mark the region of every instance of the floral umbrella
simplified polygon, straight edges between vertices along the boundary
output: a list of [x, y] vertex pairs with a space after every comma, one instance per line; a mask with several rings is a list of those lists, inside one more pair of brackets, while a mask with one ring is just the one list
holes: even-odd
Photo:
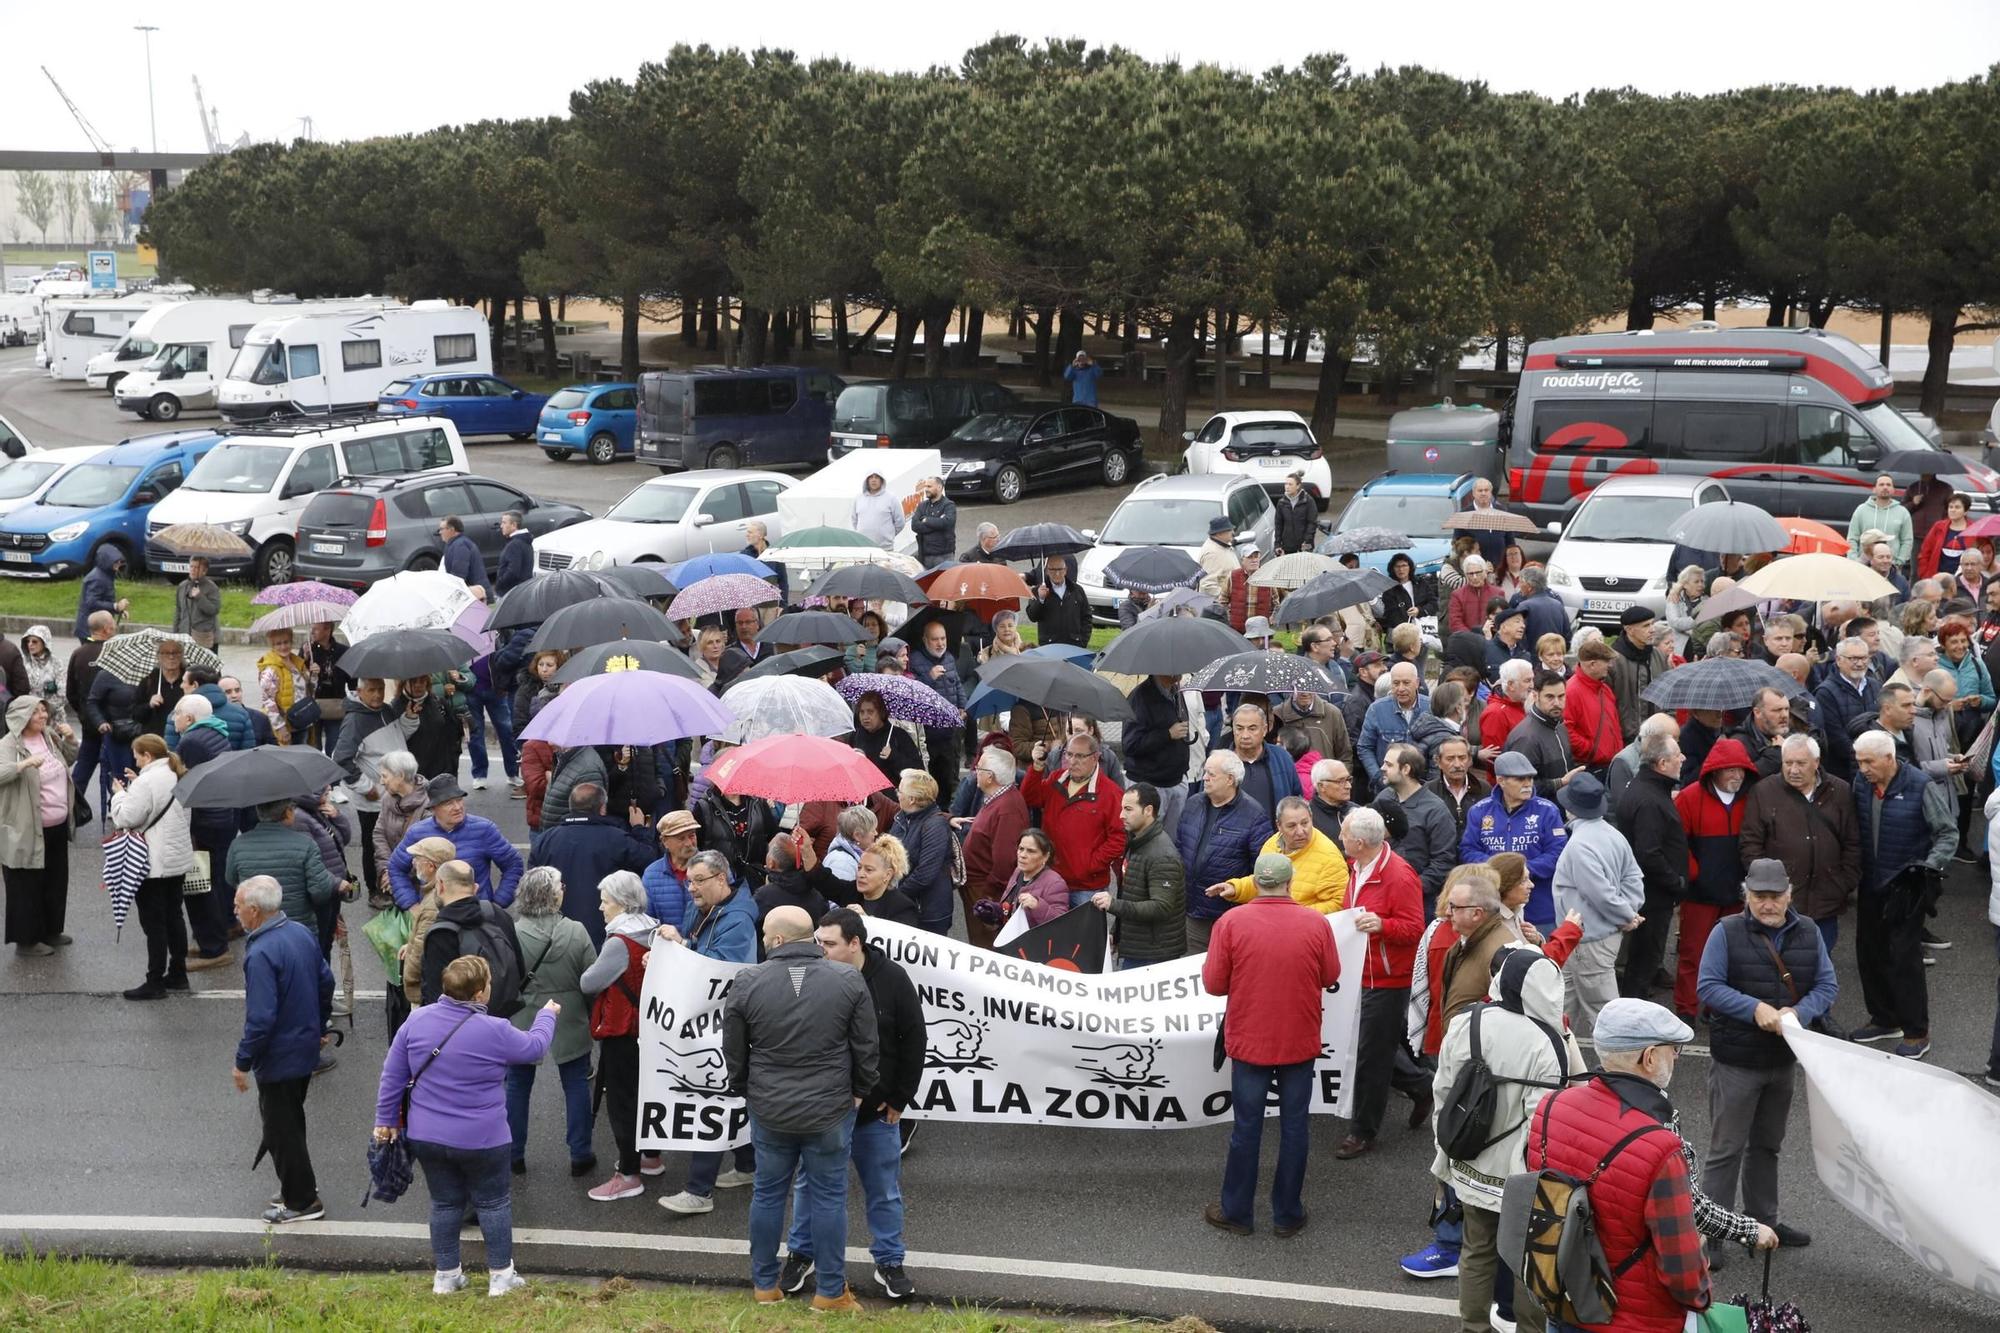
[[950, 728], [962, 725], [962, 714], [932, 688], [913, 677], [873, 673], [859, 673], [845, 676], [835, 688], [850, 705], [858, 701], [864, 693], [875, 692], [882, 697], [891, 718], [929, 727]]
[[762, 578], [747, 574], [737, 573], [714, 575], [692, 583], [675, 596], [666, 613], [670, 620], [695, 619], [705, 615], [717, 614], [763, 603], [774, 603], [781, 600], [777, 589]]
[[280, 606], [302, 601], [325, 601], [350, 606], [357, 601], [359, 593], [315, 580], [301, 580], [295, 582], [276, 584], [263, 588], [252, 596], [251, 601], [254, 605]]

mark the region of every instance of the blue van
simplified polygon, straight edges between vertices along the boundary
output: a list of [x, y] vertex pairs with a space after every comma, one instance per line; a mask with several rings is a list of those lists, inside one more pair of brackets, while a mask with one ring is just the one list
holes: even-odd
[[831, 431], [832, 408], [845, 382], [826, 371], [800, 367], [774, 366], [751, 369], [700, 367], [687, 371], [649, 372], [640, 376], [636, 457], [665, 473], [686, 468], [728, 469], [802, 464], [813, 468], [825, 462]]
[[92, 567], [98, 550], [106, 546], [121, 550], [130, 573], [143, 573], [147, 521], [155, 503], [182, 484], [189, 472], [223, 437], [212, 429], [139, 436], [107, 447], [95, 457], [70, 469], [36, 503], [13, 510], [0, 519], [0, 575], [20, 578], [51, 579], [80, 576]]

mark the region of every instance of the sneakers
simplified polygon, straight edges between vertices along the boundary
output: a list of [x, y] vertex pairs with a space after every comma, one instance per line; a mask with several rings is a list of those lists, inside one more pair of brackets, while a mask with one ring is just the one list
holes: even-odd
[[519, 1274], [512, 1265], [504, 1269], [489, 1273], [488, 1297], [501, 1297], [528, 1286], [527, 1280]]
[[1927, 1036], [1914, 1039], [1902, 1041], [1897, 1044], [1893, 1050], [1893, 1055], [1914, 1060], [1923, 1059], [1929, 1052], [1931, 1044]]
[[517, 775], [510, 778], [508, 783], [511, 793], [517, 796], [525, 796], [525, 780], [523, 776]]
[[831, 1297], [817, 1295], [813, 1297], [810, 1308], [815, 1313], [861, 1313], [863, 1308], [853, 1295], [850, 1288], [844, 1287], [839, 1296]]
[[899, 1121], [898, 1126], [900, 1143], [899, 1150], [899, 1157], [907, 1155], [920, 1123], [911, 1119], [905, 1118]]
[[1926, 948], [1940, 950], [1946, 950], [1953, 947], [1951, 941], [1938, 937], [1927, 929], [1923, 929], [1921, 937], [1921, 944]]
[[598, 1202], [612, 1202], [644, 1194], [643, 1180], [636, 1176], [629, 1176], [615, 1171], [606, 1182], [588, 1191], [588, 1198]]
[[755, 1181], [754, 1172], [745, 1172], [730, 1168], [719, 1173], [715, 1182], [717, 1188], [737, 1188], [753, 1185]]
[[1925, 952], [1922, 956], [1922, 965], [1928, 967], [1933, 967], [1937, 965], [1937, 960], [1931, 953]]
[[2000, 1074], [1987, 1073], [1982, 1076], [1982, 1080], [1986, 1087], [1991, 1089], [2000, 1090]]
[[482, 791], [486, 790], [488, 783], [486, 777], [474, 777], [468, 785], [470, 790], [475, 791]]
[[777, 1288], [782, 1294], [798, 1294], [815, 1271], [815, 1262], [812, 1256], [790, 1253], [783, 1264]]
[[663, 1175], [666, 1170], [663, 1153], [640, 1153], [640, 1176], [655, 1177]]
[[670, 1212], [684, 1216], [692, 1216], [713, 1212], [714, 1204], [712, 1197], [699, 1195], [684, 1190], [673, 1195], [663, 1197], [658, 1200], [660, 1206]]
[[464, 1289], [468, 1283], [462, 1267], [451, 1270], [434, 1272], [433, 1294], [439, 1296], [450, 1295]]
[[190, 972], [210, 970], [231, 965], [236, 959], [226, 948], [222, 953], [213, 957], [207, 957], [197, 953], [188, 954], [184, 961], [185, 969]]
[[873, 1280], [891, 1300], [906, 1300], [915, 1293], [914, 1283], [907, 1275], [902, 1264], [877, 1264], [872, 1273]]
[[268, 1208], [261, 1216], [261, 1221], [273, 1226], [317, 1220], [324, 1216], [324, 1207], [322, 1201], [316, 1198], [303, 1209], [294, 1210], [286, 1207], [281, 1203]]
[[1434, 1243], [1421, 1251], [1404, 1257], [1399, 1261], [1399, 1266], [1406, 1275], [1419, 1279], [1456, 1278], [1459, 1272], [1459, 1255], [1447, 1251]]
[[1489, 1309], [1489, 1321], [1496, 1333], [1517, 1333], [1517, 1326], [1516, 1321], [1504, 1318], [1499, 1311], [1499, 1307], [1496, 1302]]
[[1872, 1043], [1902, 1038], [1903, 1032], [1899, 1026], [1871, 1024], [1854, 1029], [1849, 1035], [1850, 1040], [1862, 1043]]

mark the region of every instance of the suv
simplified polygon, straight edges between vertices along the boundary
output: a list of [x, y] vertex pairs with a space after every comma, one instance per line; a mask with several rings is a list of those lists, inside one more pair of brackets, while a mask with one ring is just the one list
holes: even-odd
[[1695, 506], [1731, 499], [1723, 483], [1703, 476], [1618, 476], [1599, 483], [1567, 523], [1550, 523], [1550, 530], [1560, 538], [1548, 561], [1548, 586], [1563, 603], [1573, 621], [1614, 631], [1628, 606], [1642, 603], [1658, 616], [1665, 614], [1665, 595], [1677, 571], [1689, 562], [1708, 558], [1664, 538], [1669, 528]]
[[68, 469], [39, 499], [0, 518], [0, 575], [49, 579], [79, 576], [94, 566], [98, 552], [107, 546], [118, 550], [134, 575], [145, 570], [144, 541], [149, 517], [160, 500], [177, 489], [200, 460], [224, 438], [204, 429], [127, 439]]
[[689, 371], [649, 372], [640, 376], [636, 458], [666, 473], [686, 468], [725, 469], [819, 463], [827, 448], [834, 402], [846, 384], [827, 372], [797, 367], [742, 369], [699, 367]]
[[1183, 432], [1188, 445], [1183, 456], [1185, 471], [1195, 475], [1243, 475], [1257, 480], [1275, 498], [1282, 494], [1286, 477], [1294, 470], [1304, 473], [1303, 485], [1323, 510], [1332, 491], [1331, 469], [1308, 423], [1295, 411], [1225, 411], [1212, 416], [1198, 431]]
[[497, 570], [505, 542], [498, 521], [509, 509], [522, 512], [528, 533], [537, 538], [592, 517], [586, 510], [562, 502], [540, 501], [498, 481], [480, 476], [435, 472], [406, 477], [350, 478], [313, 496], [298, 519], [294, 575], [359, 589], [399, 571], [437, 568], [444, 549], [436, 534], [440, 519], [456, 515], [480, 549], [490, 575]]
[[840, 392], [833, 409], [828, 461], [859, 448], [923, 448], [935, 446], [956, 428], [980, 413], [1005, 410], [1019, 401], [1014, 391], [994, 381], [974, 379], [899, 379], [850, 384]]
[[1079, 557], [1078, 577], [1098, 621], [1116, 624], [1116, 607], [1124, 592], [1104, 584], [1104, 567], [1125, 548], [1135, 546], [1175, 546], [1196, 559], [1207, 542], [1210, 519], [1225, 514], [1234, 526], [1238, 548], [1252, 544], [1268, 552], [1275, 543], [1275, 511], [1268, 493], [1253, 478], [1230, 475], [1204, 476], [1151, 476], [1141, 481], [1116, 507], [1093, 549]]
[[1434, 573], [1440, 568], [1451, 547], [1451, 535], [1443, 527], [1445, 520], [1455, 511], [1466, 507], [1478, 478], [1469, 473], [1456, 475], [1404, 474], [1392, 471], [1363, 484], [1331, 528], [1334, 533], [1375, 526], [1413, 535], [1406, 547], [1365, 553], [1360, 557], [1361, 565], [1386, 572], [1388, 560], [1397, 553], [1409, 554], [1419, 573]]

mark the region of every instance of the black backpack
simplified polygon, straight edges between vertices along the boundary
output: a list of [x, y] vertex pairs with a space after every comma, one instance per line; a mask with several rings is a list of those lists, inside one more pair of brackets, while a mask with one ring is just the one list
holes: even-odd
[[486, 960], [491, 976], [487, 1012], [495, 1017], [510, 1018], [520, 1009], [523, 975], [521, 960], [500, 919], [499, 909], [482, 900], [480, 904], [480, 920], [476, 923], [458, 925], [459, 957], [476, 956]]
[[1498, 1002], [1487, 1001], [1470, 1009], [1470, 1055], [1458, 1072], [1438, 1112], [1435, 1135], [1438, 1146], [1453, 1160], [1468, 1161], [1525, 1125], [1526, 1119], [1496, 1133], [1493, 1128], [1500, 1085], [1510, 1083], [1547, 1089], [1558, 1089], [1568, 1077], [1566, 1052], [1560, 1036], [1538, 1020], [1530, 1018], [1548, 1036], [1555, 1049], [1561, 1079], [1554, 1083], [1498, 1076], [1483, 1059], [1480, 1040], [1480, 1018], [1483, 1010]]

